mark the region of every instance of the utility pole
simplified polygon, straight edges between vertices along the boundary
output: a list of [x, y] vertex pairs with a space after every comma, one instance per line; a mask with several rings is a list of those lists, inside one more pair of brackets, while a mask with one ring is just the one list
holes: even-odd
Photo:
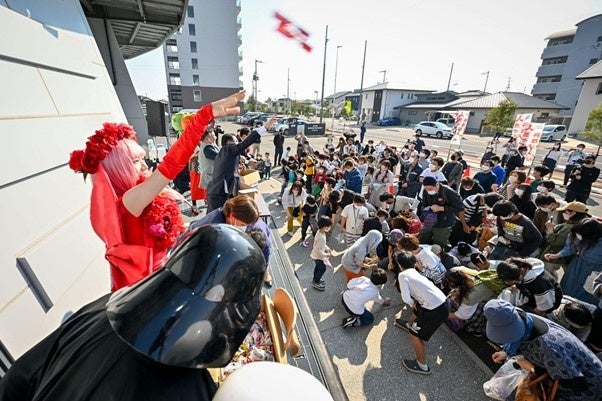
[[387, 82], [386, 81], [386, 76], [387, 70], [381, 70], [383, 71], [379, 71], [379, 73], [383, 73], [383, 83]]
[[258, 76], [257, 65], [258, 63], [262, 63], [262, 61], [255, 59], [255, 68], [253, 76], [253, 86], [252, 88], [254, 100], [255, 102], [254, 107], [254, 111], [257, 111], [257, 102], [258, 104], [257, 94], [258, 90], [257, 89], [258, 80], [259, 80]]
[[362, 118], [362, 108], [363, 86], [364, 76], [367, 44], [367, 40], [365, 40], [365, 44], [364, 48], [363, 59], [362, 69], [361, 80], [359, 97], [358, 108], [358, 122], [361, 122]]
[[332, 102], [333, 106], [332, 111], [332, 117], [331, 130], [334, 130], [335, 109], [336, 93], [337, 72], [338, 70], [338, 59], [339, 49], [342, 48], [342, 45], [338, 45], [336, 49], [335, 70], [334, 81], [333, 98]]
[[290, 96], [290, 68], [287, 68], [287, 90], [286, 94], [288, 106], [287, 114], [288, 116], [291, 112], [291, 108], [292, 106]]
[[453, 72], [454, 64], [452, 61], [448, 82], [446, 91], [449, 91], [450, 89], [451, 81]]
[[484, 88], [483, 92], [485, 93], [486, 92], [488, 80], [490, 71], [489, 71], [482, 73], [482, 75], [486, 75], [486, 79], [485, 81]]
[[507, 86], [506, 87], [506, 91], [509, 91], [511, 84], [511, 78], [510, 76], [506, 78], [508, 78]]
[[321, 124], [323, 120], [323, 112], [324, 90], [325, 80], [326, 58], [327, 53], [328, 33], [328, 25], [326, 25], [324, 48], [324, 49], [323, 72], [322, 77], [321, 96], [320, 107], [320, 116], [319, 123]]

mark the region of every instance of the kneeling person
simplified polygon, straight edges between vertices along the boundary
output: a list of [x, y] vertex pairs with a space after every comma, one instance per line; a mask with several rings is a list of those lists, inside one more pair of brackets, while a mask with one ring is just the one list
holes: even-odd
[[351, 315], [343, 320], [342, 327], [355, 327], [363, 325], [371, 325], [374, 321], [374, 315], [364, 307], [368, 301], [373, 301], [384, 306], [390, 306], [390, 299], [387, 298], [383, 299], [377, 287], [387, 283], [387, 274], [384, 269], [378, 268], [371, 274], [370, 278], [364, 276], [351, 279], [347, 284], [347, 289], [342, 296], [342, 302], [345, 309]]

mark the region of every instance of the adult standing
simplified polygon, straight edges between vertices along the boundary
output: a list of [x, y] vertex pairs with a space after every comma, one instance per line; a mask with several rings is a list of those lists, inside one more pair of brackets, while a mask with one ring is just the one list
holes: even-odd
[[451, 160], [446, 163], [441, 170], [444, 175], [449, 186], [454, 189], [458, 189], [462, 176], [464, 169], [463, 165], [460, 161], [461, 157], [458, 152], [454, 152], [451, 156]]
[[267, 133], [274, 123], [276, 117], [272, 117], [265, 125], [254, 130], [240, 143], [234, 135], [226, 134], [222, 136], [222, 147], [215, 160], [213, 178], [209, 183], [207, 187], [208, 213], [222, 206], [226, 201], [230, 197], [236, 196], [238, 193], [240, 177], [238, 171], [240, 156], [245, 155], [249, 146], [259, 140], [261, 135]]
[[422, 152], [423, 148], [426, 146], [424, 141], [421, 137], [421, 134], [416, 133], [415, 135], [415, 139], [416, 138], [414, 142], [415, 144], [414, 149], [418, 152]]
[[496, 299], [488, 301], [484, 308], [484, 314], [487, 320], [486, 329], [487, 337], [495, 343], [502, 345], [502, 351], [495, 352], [492, 356], [493, 362], [500, 363], [520, 352], [524, 358], [535, 366], [534, 373], [540, 374], [547, 372], [551, 379], [559, 379], [559, 384], [555, 400], [560, 401], [587, 401], [598, 400], [602, 398], [602, 363], [591, 350], [570, 332], [559, 325], [536, 315], [524, 312], [503, 300]]
[[580, 164], [587, 154], [584, 152], [585, 146], [584, 144], [578, 144], [576, 148], [571, 149], [565, 154], [568, 158], [567, 164], [566, 164], [564, 172], [564, 176], [563, 185], [566, 186], [571, 176], [572, 170], [576, 167], [580, 165]]
[[366, 122], [364, 121], [362, 121], [360, 128], [360, 143], [362, 144], [364, 143], [364, 139], [366, 131]]
[[552, 178], [555, 168], [559, 160], [563, 153], [561, 149], [561, 143], [555, 143], [545, 156], [544, 156], [542, 160], [542, 164], [547, 167], [550, 171], [548, 179]]
[[[214, 131], [208, 129], [201, 138], [201, 142], [198, 159], [199, 165], [199, 170], [201, 173], [201, 177], [199, 187], [205, 189], [205, 193], [209, 182], [213, 179], [214, 162], [219, 152], [219, 148], [216, 143], [217, 138]], [[205, 200], [206, 198], [206, 192], [205, 194]]]
[[281, 161], [284, 149], [284, 140], [285, 142], [284, 130], [281, 128], [278, 132], [274, 137], [273, 142], [275, 148], [274, 161], [274, 166], [276, 166], [280, 165], [280, 161]]
[[512, 171], [518, 170], [524, 168], [524, 159], [527, 153], [528, 149], [526, 146], [521, 146], [515, 151], [513, 151], [511, 155], [507, 158], [505, 165], [505, 176], [508, 177]]
[[497, 181], [497, 177], [492, 171], [494, 164], [491, 160], [487, 160], [482, 163], [481, 167], [481, 171], [477, 172], [474, 177], [474, 180], [478, 182], [486, 193], [491, 192], [495, 192], [498, 186]]
[[567, 192], [564, 201], [571, 202], [575, 200], [587, 204], [593, 183], [597, 180], [600, 175], [600, 169], [595, 166], [595, 156], [587, 156], [583, 161], [583, 165], [574, 167], [570, 175], [571, 181], [567, 188]]
[[423, 227], [420, 231], [419, 236], [421, 244], [436, 244], [440, 245], [442, 249], [446, 248], [451, 231], [455, 225], [457, 220], [456, 215], [465, 209], [462, 199], [458, 193], [451, 188], [438, 182], [434, 177], [425, 177], [423, 181], [424, 188], [422, 205], [424, 210], [428, 208], [430, 211], [436, 213], [437, 219], [436, 223], [431, 227]]
[[418, 155], [412, 154], [409, 159], [409, 163], [403, 165], [399, 179], [399, 183], [398, 194], [412, 198], [416, 197], [420, 191], [421, 187], [420, 178], [423, 170], [418, 163]]

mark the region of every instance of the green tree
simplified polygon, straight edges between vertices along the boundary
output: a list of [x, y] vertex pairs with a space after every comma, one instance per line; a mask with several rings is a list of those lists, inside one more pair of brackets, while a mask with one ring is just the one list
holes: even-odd
[[247, 101], [245, 106], [247, 110], [256, 111], [257, 109], [257, 102], [255, 98], [251, 95], [247, 100]]
[[485, 124], [489, 126], [494, 130], [498, 132], [504, 132], [507, 128], [512, 127], [514, 122], [515, 116], [515, 112], [518, 106], [517, 104], [509, 100], [504, 100], [499, 103], [497, 107], [491, 109], [487, 114], [485, 120]]
[[602, 144], [602, 102], [599, 106], [591, 110], [589, 114], [585, 129], [582, 132], [583, 136], [591, 141], [598, 146], [596, 157], [599, 155]]

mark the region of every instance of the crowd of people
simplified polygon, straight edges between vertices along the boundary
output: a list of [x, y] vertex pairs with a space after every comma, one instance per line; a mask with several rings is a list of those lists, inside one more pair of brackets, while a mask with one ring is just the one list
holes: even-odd
[[[408, 332], [416, 357], [403, 360], [403, 366], [413, 373], [430, 374], [425, 345], [441, 324], [479, 336], [485, 334], [504, 349], [492, 356], [497, 363], [521, 352], [538, 368], [561, 380], [558, 399], [600, 399], [602, 388], [602, 365], [596, 354], [602, 352], [602, 224], [588, 214], [587, 197], [599, 173], [594, 157], [584, 153], [582, 144], [570, 153], [566, 200], [554, 197], [554, 182], [544, 178], [552, 174], [560, 147], [555, 145], [529, 177], [524, 169], [524, 148], [511, 139], [503, 156], [488, 148], [474, 177], [465, 174], [468, 166], [459, 149], [446, 162], [418, 136], [399, 148], [365, 138], [365, 124], [358, 139], [351, 129], [336, 141], [329, 137], [322, 149], [315, 149], [301, 132], [295, 136], [296, 148], [285, 147], [284, 132], [274, 134], [275, 154], [261, 153], [259, 145], [274, 124], [274, 118], [252, 129], [242, 128], [235, 134], [221, 133], [212, 123], [214, 118], [236, 113], [244, 91], [201, 108], [196, 114], [182, 120], [182, 134], [153, 172], [149, 171], [131, 126], [107, 123], [88, 140], [85, 150], [72, 152], [69, 164], [74, 171], [92, 175], [91, 220], [93, 229], [105, 243], [114, 296], [107, 295], [84, 308], [19, 362], [0, 384], [0, 399], [18, 394], [28, 380], [43, 382], [59, 375], [61, 364], [45, 372], [34, 369], [35, 378], [26, 378], [22, 371], [73, 355], [73, 346], [46, 350], [107, 314], [111, 321], [88, 335], [89, 339], [107, 332], [107, 343], [94, 349], [98, 359], [110, 344], [125, 344], [115, 358], [132, 359], [130, 347], [149, 357], [144, 368], [155, 369], [154, 362], [173, 367], [173, 375], [181, 368], [223, 366], [243, 339], [257, 312], [260, 281], [269, 286], [270, 229], [261, 219], [253, 198], [239, 193], [241, 172], [256, 168], [264, 180], [277, 175], [282, 181], [278, 201], [286, 216], [286, 233], [291, 237], [300, 225], [302, 247], [311, 248], [308, 255], [314, 264], [311, 287], [324, 292], [330, 285], [323, 279], [327, 268], [333, 268], [332, 241], [344, 241], [346, 247], [340, 262], [347, 283], [341, 299], [343, 309], [350, 315], [341, 322], [344, 329], [374, 324], [375, 316], [366, 306], [371, 301], [388, 307], [392, 301], [381, 296], [380, 287], [391, 282], [412, 312], [395, 320], [395, 325]], [[247, 248], [246, 263], [231, 261], [222, 284], [201, 290], [204, 301], [197, 303], [194, 293], [179, 306], [194, 305], [193, 310], [203, 312], [178, 329], [179, 309], [162, 324], [174, 326], [173, 339], [156, 324], [162, 305], [171, 305], [183, 282], [203, 281], [219, 246]], [[208, 213], [185, 227], [177, 203], [181, 196], [167, 185], [185, 174], [194, 190], [193, 202], [203, 201]], [[238, 291], [245, 298], [247, 315], [234, 325], [226, 297]], [[197, 399], [207, 399], [215, 390], [205, 372], [179, 380], [200, 379]], [[201, 346], [196, 355], [189, 345], [195, 342], [222, 344], [225, 337], [230, 341], [223, 353], [208, 355]], [[148, 325], [129, 326], [128, 314], [140, 307], [147, 309]], [[33, 395], [45, 390], [67, 395], [71, 390], [61, 385], [27, 390]], [[223, 318], [211, 312], [205, 302], [224, 302]], [[155, 331], [157, 344], [138, 341], [138, 336]], [[99, 376], [97, 386], [110, 395], [111, 381]], [[555, 338], [561, 338], [572, 347], [551, 346]], [[558, 367], [545, 363], [551, 349]], [[139, 395], [132, 386], [122, 389], [133, 397]], [[80, 380], [77, 371], [63, 380]], [[251, 260], [252, 270], [239, 269]], [[168, 379], [170, 387], [179, 379]]]

